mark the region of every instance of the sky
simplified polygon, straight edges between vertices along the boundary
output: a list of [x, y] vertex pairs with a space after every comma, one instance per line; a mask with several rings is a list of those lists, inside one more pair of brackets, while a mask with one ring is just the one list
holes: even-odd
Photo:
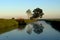
[[30, 9], [32, 11], [36, 8], [38, 7], [42, 9], [44, 14], [43, 18], [60, 18], [60, 0], [0, 0], [0, 18], [12, 18], [12, 17], [16, 18], [20, 18], [20, 17], [24, 18], [28, 18], [26, 12], [26, 10]]

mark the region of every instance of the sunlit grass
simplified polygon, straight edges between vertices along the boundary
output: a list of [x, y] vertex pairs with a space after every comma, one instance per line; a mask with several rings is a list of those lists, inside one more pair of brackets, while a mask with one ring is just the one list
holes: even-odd
[[10, 30], [14, 29], [18, 27], [18, 22], [14, 21], [16, 20], [10, 19], [0, 19], [0, 34]]
[[35, 22], [36, 20], [25, 19], [24, 21], [28, 24], [29, 23]]

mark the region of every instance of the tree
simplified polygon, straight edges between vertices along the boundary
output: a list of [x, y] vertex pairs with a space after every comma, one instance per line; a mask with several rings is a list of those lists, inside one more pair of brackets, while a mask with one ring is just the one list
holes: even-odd
[[37, 8], [33, 10], [33, 16], [29, 18], [31, 19], [40, 17], [41, 19], [44, 14], [42, 10], [43, 9]]
[[32, 14], [30, 9], [29, 8], [26, 12], [28, 16], [29, 20]]
[[11, 18], [14, 19], [16, 18]]

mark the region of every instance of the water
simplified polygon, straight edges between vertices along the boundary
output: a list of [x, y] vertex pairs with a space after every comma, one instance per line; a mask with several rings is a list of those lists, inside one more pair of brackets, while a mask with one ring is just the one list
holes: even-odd
[[[15, 29], [11, 31], [1, 34], [0, 35], [0, 40], [60, 40], [60, 32], [56, 30], [53, 28], [52, 27], [52, 26], [44, 21], [39, 21], [32, 23], [28, 24], [23, 28], [25, 29]], [[36, 27], [34, 27], [34, 23], [37, 24], [39, 25]], [[42, 24], [42, 26], [38, 26], [41, 24]]]

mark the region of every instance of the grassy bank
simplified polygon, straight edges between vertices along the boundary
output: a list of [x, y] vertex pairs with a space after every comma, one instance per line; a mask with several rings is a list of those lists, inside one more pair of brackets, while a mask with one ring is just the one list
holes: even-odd
[[0, 34], [6, 32], [14, 29], [18, 27], [18, 23], [13, 19], [0, 19]]
[[25, 19], [24, 21], [28, 24], [29, 23], [37, 21], [35, 20]]
[[55, 21], [60, 21], [60, 19], [46, 19], [44, 20]]

